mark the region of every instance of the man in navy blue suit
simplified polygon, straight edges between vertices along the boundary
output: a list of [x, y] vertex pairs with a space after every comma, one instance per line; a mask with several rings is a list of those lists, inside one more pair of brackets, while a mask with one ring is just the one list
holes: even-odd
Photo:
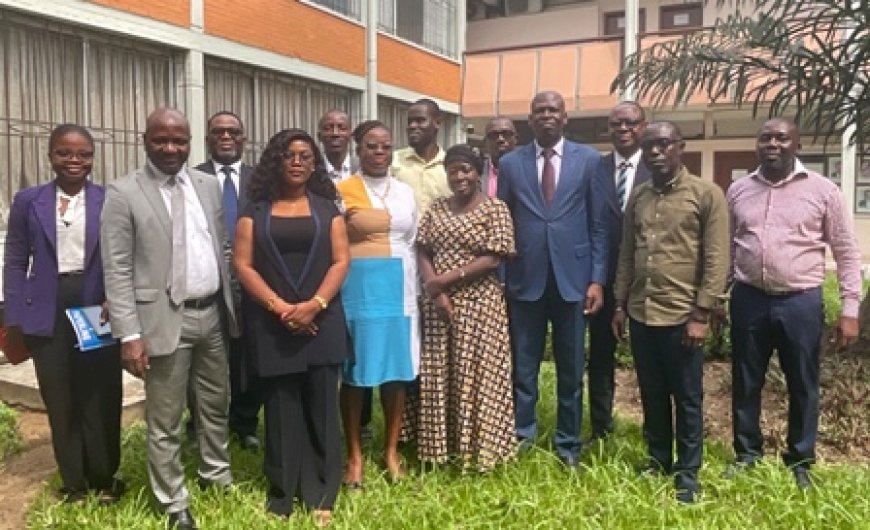
[[549, 322], [552, 327], [552, 339], [557, 378], [557, 421], [554, 443], [559, 458], [568, 467], [577, 467], [581, 444], [579, 434], [582, 415], [582, 379], [584, 367], [584, 343], [586, 318], [596, 313], [602, 306], [607, 273], [609, 206], [614, 191], [613, 182], [601, 170], [601, 155], [592, 148], [566, 140], [562, 134], [567, 121], [564, 99], [558, 92], [546, 91], [537, 94], [531, 102], [529, 120], [535, 138], [533, 142], [506, 155], [500, 161], [498, 196], [508, 204], [514, 220], [517, 255], [506, 267], [506, 286], [509, 303], [514, 357], [514, 391], [517, 435], [522, 446], [531, 445], [537, 433], [535, 408], [538, 397], [538, 377]]
[[589, 319], [589, 345], [588, 378], [592, 439], [602, 439], [613, 431], [614, 376], [616, 340], [610, 327], [615, 307], [613, 289], [622, 231], [623, 215], [630, 194], [637, 186], [650, 178], [650, 171], [641, 161], [640, 139], [646, 127], [645, 113], [640, 105], [632, 101], [624, 101], [616, 105], [611, 111], [607, 122], [614, 151], [602, 157], [603, 171], [613, 182], [617, 192], [609, 203], [611, 210], [609, 234], [609, 247], [607, 271], [607, 284], [604, 290], [604, 303], [601, 311]]

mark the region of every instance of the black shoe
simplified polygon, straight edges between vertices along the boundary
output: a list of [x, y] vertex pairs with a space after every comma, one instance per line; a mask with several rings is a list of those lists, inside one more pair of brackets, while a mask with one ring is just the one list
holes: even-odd
[[113, 479], [112, 485], [108, 488], [99, 490], [97, 498], [99, 506], [108, 506], [119, 502], [121, 498], [126, 491], [126, 485], [121, 479]]
[[792, 468], [792, 470], [796, 484], [798, 488], [805, 491], [809, 489], [813, 486], [811, 477], [809, 473], [809, 468], [802, 466], [796, 466]]
[[571, 470], [579, 470], [580, 466], [580, 462], [578, 457], [572, 455], [564, 456], [560, 455], [559, 459], [563, 466]]
[[683, 504], [694, 504], [699, 491], [690, 489], [677, 489], [676, 492], [675, 497], [677, 501]]
[[85, 502], [87, 498], [87, 491], [65, 487], [60, 487], [59, 495], [64, 503], [69, 504], [80, 504]]
[[167, 523], [167, 529], [190, 530], [194, 530], [198, 529], [195, 521], [188, 508], [180, 511], [169, 513]]
[[730, 480], [735, 478], [739, 475], [754, 468], [757, 462], [753, 460], [737, 460], [729, 465], [722, 474], [723, 478]]
[[244, 449], [252, 451], [259, 451], [261, 448], [261, 443], [257, 437], [253, 435], [247, 434], [249, 435], [237, 435], [239, 442], [240, 446]]

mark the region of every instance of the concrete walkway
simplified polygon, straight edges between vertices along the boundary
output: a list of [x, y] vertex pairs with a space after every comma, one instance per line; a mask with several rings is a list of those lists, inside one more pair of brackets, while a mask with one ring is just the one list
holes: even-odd
[[[35, 371], [32, 360], [16, 365], [7, 362], [6, 358], [0, 352], [0, 399], [10, 405], [17, 405], [36, 410], [44, 410], [44, 405], [40, 396]], [[123, 420], [125, 424], [131, 421], [144, 418], [144, 402], [145, 396], [143, 382], [124, 371], [123, 376]]]

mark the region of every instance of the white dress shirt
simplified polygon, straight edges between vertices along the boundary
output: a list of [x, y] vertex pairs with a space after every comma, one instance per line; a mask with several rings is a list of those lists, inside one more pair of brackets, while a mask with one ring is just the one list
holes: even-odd
[[624, 205], [627, 205], [629, 196], [631, 195], [637, 170], [641, 161], [642, 152], [639, 148], [632, 156], [626, 159], [616, 151], [613, 151], [614, 167], [614, 172], [613, 177], [614, 181], [614, 185], [618, 185], [618, 179], [620, 171], [619, 166], [624, 162], [631, 164], [626, 170], [626, 195]]
[[[328, 158], [324, 157], [325, 165], [327, 172], [332, 180], [336, 184], [352, 176], [350, 159], [351, 161], [350, 153], [348, 153], [339, 169], [334, 168]], [[339, 175], [336, 179], [335, 175]]]
[[[557, 143], [552, 148], [554, 152], [554, 156], [551, 157], [550, 161], [553, 167], [555, 176], [554, 185], [554, 190], [558, 185], [560, 176], [561, 164], [564, 146], [564, 137], [561, 137]], [[543, 148], [535, 141], [534, 143], [536, 152], [537, 175], [539, 185], [541, 184], [543, 168], [545, 160], [543, 156]]]
[[[239, 196], [240, 190], [240, 182], [241, 160], [238, 160], [231, 164], [226, 164], [232, 169], [231, 178], [236, 190], [237, 196]], [[222, 170], [225, 165], [212, 159], [212, 163], [215, 171], [215, 175], [220, 179], [221, 185], [221, 189], [223, 192], [223, 188], [226, 183], [226, 176]]]
[[[182, 186], [185, 202], [185, 213], [187, 264], [187, 278], [186, 293], [187, 299], [196, 299], [208, 297], [216, 293], [220, 286], [220, 274], [213, 244], [212, 235], [209, 230], [206, 217], [198, 196], [191, 182], [185, 165], [176, 176], [178, 184]], [[171, 207], [170, 188], [167, 184], [170, 176], [163, 173], [152, 165], [152, 169], [163, 181], [159, 188], [164, 203], [171, 218]]]
[[[56, 248], [59, 274], [84, 271], [85, 249], [85, 191], [84, 187], [74, 196], [67, 195], [58, 185], [56, 191]], [[62, 198], [69, 201], [64, 214], [60, 215], [61, 202]]]

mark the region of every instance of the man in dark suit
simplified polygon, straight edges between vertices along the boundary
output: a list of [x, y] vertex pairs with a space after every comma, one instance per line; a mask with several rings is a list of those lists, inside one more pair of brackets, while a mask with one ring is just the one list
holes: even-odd
[[322, 147], [327, 172], [335, 184], [350, 177], [359, 170], [359, 162], [353, 154], [350, 145], [353, 127], [347, 113], [338, 109], [332, 109], [323, 114], [318, 123], [317, 137]]
[[553, 350], [557, 375], [557, 421], [554, 444], [560, 460], [568, 467], [577, 467], [581, 444], [579, 435], [582, 413], [582, 378], [584, 366], [585, 319], [601, 308], [606, 277], [609, 203], [614, 192], [612, 181], [600, 171], [601, 154], [589, 147], [571, 142], [562, 137], [567, 120], [564, 100], [556, 91], [538, 93], [531, 102], [529, 120], [535, 141], [504, 156], [500, 161], [498, 196], [507, 203], [513, 217], [516, 237], [517, 255], [506, 267], [506, 286], [509, 303], [514, 354], [514, 390], [517, 436], [523, 446], [531, 445], [537, 433], [535, 408], [538, 397], [538, 377], [548, 325], [552, 324]]
[[614, 371], [614, 356], [616, 341], [611, 329], [614, 308], [613, 285], [615, 279], [625, 206], [633, 189], [650, 178], [649, 170], [641, 161], [640, 138], [646, 127], [645, 113], [641, 105], [631, 101], [624, 101], [614, 107], [609, 116], [608, 126], [614, 151], [602, 157], [603, 171], [613, 181], [616, 192], [609, 204], [611, 211], [610, 220], [607, 274], [607, 284], [604, 290], [604, 303], [601, 311], [589, 319], [590, 344], [589, 349], [588, 374], [590, 409], [590, 419], [593, 440], [606, 437], [613, 429]]
[[[209, 119], [206, 139], [211, 159], [199, 165], [195, 169], [218, 177], [221, 185], [223, 206], [230, 250], [234, 239], [236, 221], [246, 201], [245, 193], [254, 169], [241, 161], [246, 138], [241, 118], [229, 111], [219, 111]], [[229, 429], [238, 439], [242, 448], [259, 451], [261, 445], [256, 435], [259, 411], [262, 405], [262, 397], [257, 384], [244, 368], [243, 361], [245, 354], [245, 336], [229, 340], [229, 356], [231, 395], [229, 414]], [[240, 316], [241, 288], [234, 280], [233, 287], [237, 312]], [[239, 324], [243, 326], [243, 320], [239, 317]]]
[[485, 131], [484, 146], [487, 157], [483, 173], [480, 180], [483, 193], [491, 197], [497, 196], [498, 163], [501, 157], [510, 152], [516, 147], [517, 133], [512, 120], [505, 117], [498, 116], [491, 119], [486, 126]]

